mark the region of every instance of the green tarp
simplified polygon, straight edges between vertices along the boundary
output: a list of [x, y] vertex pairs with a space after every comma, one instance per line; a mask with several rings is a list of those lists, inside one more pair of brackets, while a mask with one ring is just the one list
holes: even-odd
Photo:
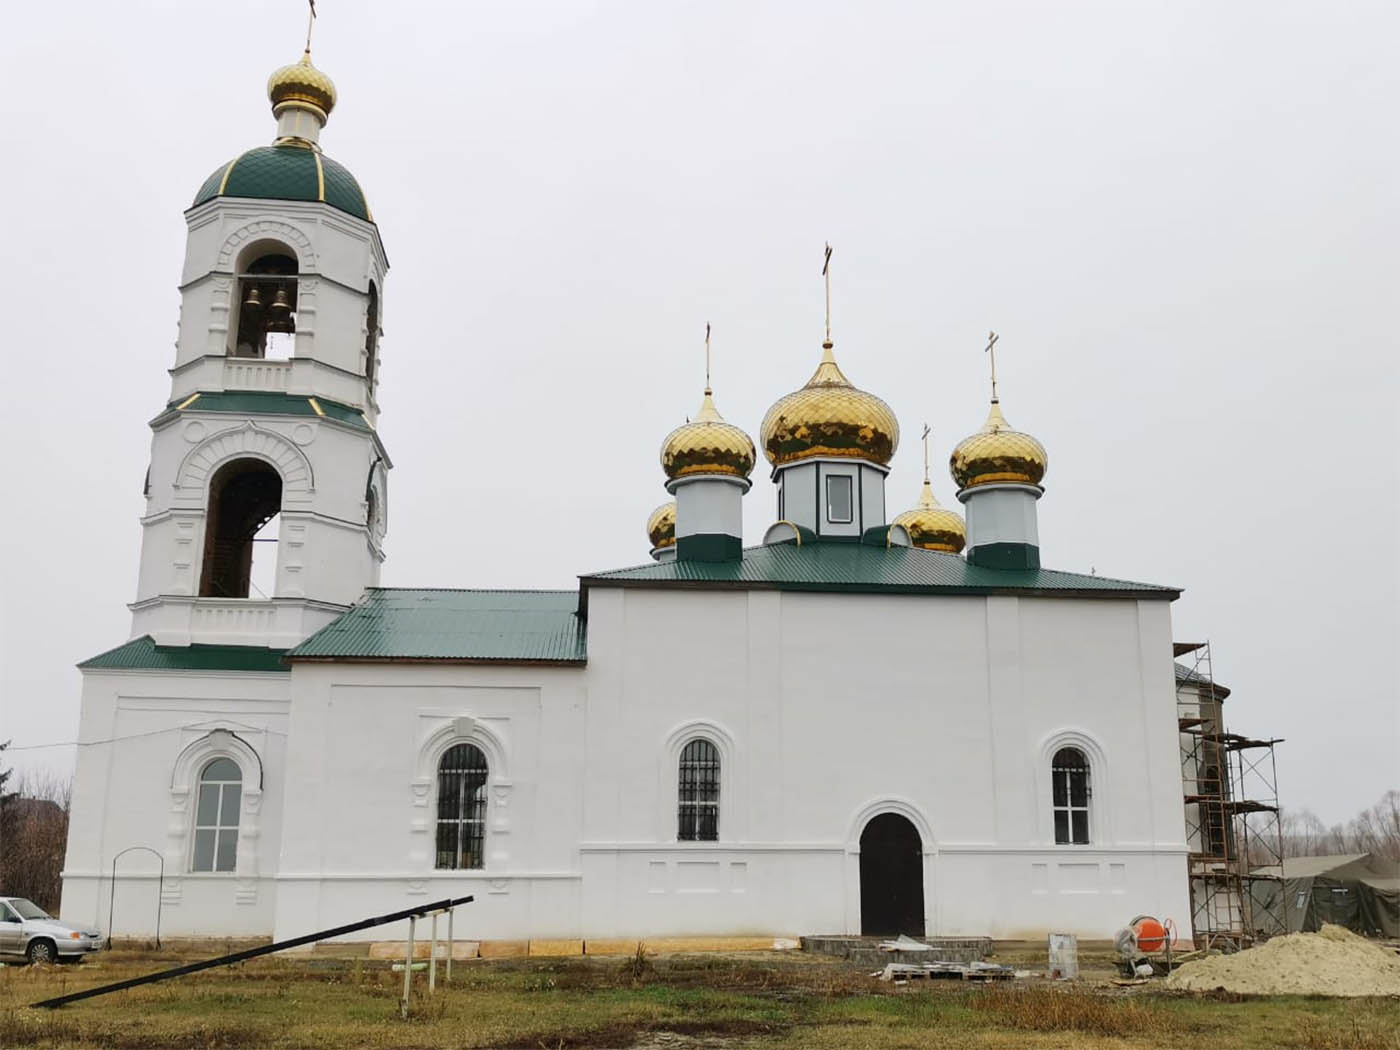
[[1282, 876], [1282, 882], [1275, 879], [1255, 880], [1251, 883], [1255, 916], [1284, 914], [1289, 932], [1315, 932], [1325, 923], [1339, 925], [1366, 936], [1400, 938], [1400, 864], [1371, 854], [1357, 854], [1316, 857], [1285, 858], [1281, 872], [1278, 866], [1256, 869], [1254, 875]]

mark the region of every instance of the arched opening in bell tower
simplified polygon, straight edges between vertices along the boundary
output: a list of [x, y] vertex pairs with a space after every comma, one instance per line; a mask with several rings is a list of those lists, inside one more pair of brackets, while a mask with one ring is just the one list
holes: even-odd
[[296, 258], [283, 246], [274, 242], [264, 242], [241, 253], [238, 269], [237, 325], [231, 356], [277, 360], [288, 360], [294, 355], [299, 267]]
[[379, 310], [378, 293], [375, 285], [371, 280], [368, 290], [366, 317], [365, 370], [366, 382], [372, 396], [375, 379], [377, 349], [377, 341], [380, 333], [379, 324]]
[[[210, 483], [203, 562], [199, 593], [200, 597], [249, 598], [254, 576], [255, 546], [264, 545], [271, 555], [270, 559], [258, 558], [259, 568], [266, 559], [275, 566], [276, 526], [282, 500], [282, 481], [279, 473], [264, 460], [246, 458], [231, 461], [217, 470]], [[264, 596], [272, 597], [264, 582], [271, 578], [259, 571]]]

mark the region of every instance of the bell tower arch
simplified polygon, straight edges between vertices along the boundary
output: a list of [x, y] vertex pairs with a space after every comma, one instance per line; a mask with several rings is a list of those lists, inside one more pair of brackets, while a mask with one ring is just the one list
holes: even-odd
[[154, 420], [137, 597], [133, 605], [133, 636], [150, 635], [159, 645], [218, 644], [286, 648], [322, 627], [378, 582], [387, 514], [389, 457], [376, 429], [384, 286], [389, 264], [365, 194], [350, 171], [324, 153], [319, 138], [337, 98], [333, 82], [311, 64], [309, 53], [273, 74], [267, 88], [278, 130], [272, 144], [246, 150], [210, 173], [185, 214], [188, 232], [180, 289], [181, 307], [169, 397]]

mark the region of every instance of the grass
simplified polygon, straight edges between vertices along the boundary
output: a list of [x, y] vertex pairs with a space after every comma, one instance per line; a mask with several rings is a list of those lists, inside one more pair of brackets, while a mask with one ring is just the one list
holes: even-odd
[[1400, 1050], [1400, 1001], [1181, 996], [1141, 988], [1127, 992], [1105, 984], [1066, 986], [1035, 980], [984, 986], [938, 981], [897, 986], [881, 983], [832, 960], [787, 953], [472, 962], [455, 966], [453, 984], [428, 997], [425, 978], [418, 974], [410, 1019], [398, 1019], [402, 975], [390, 973], [388, 961], [271, 958], [102, 997], [55, 1011], [35, 1011], [28, 1002], [151, 971], [181, 961], [169, 954], [118, 951], [96, 955], [79, 966], [0, 968], [0, 1047], [98, 1047], [134, 1050], [161, 1047], [450, 1047], [549, 1048], [762, 1046], [775, 1048], [1102, 1047], [1312, 1047], [1341, 1050]]

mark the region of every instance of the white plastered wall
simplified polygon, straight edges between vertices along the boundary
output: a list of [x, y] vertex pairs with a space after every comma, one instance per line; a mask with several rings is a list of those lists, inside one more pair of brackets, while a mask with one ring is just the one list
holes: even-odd
[[[153, 935], [158, 901], [161, 935], [263, 936], [271, 931], [276, 867], [284, 795], [282, 778], [290, 697], [290, 675], [211, 672], [85, 671], [82, 705], [61, 908], [62, 918], [109, 931], [114, 903], [117, 937]], [[243, 774], [237, 870], [231, 873], [193, 873], [189, 868], [198, 774], [207, 762], [220, 755], [234, 759]], [[115, 902], [112, 895], [113, 859], [133, 845], [158, 852], [164, 859], [164, 888], [160, 891], [158, 858], [142, 849], [127, 853], [118, 860]]]
[[[469, 893], [478, 897], [458, 925], [464, 936], [491, 938], [833, 933], [860, 931], [860, 833], [866, 821], [882, 811], [904, 814], [922, 836], [927, 933], [1031, 937], [1053, 929], [1104, 938], [1137, 913], [1189, 918], [1168, 604], [1156, 601], [592, 588], [589, 593], [589, 664], [578, 668], [346, 663], [296, 663], [282, 789], [289, 802], [276, 840], [265, 827], [262, 854], [278, 857], [275, 919], [264, 932], [287, 936], [428, 900]], [[485, 868], [440, 872], [432, 867], [436, 759], [454, 740], [476, 742], [490, 762]], [[717, 843], [676, 842], [675, 763], [679, 748], [694, 735], [714, 740], [722, 758], [720, 837]], [[1049, 808], [1049, 757], [1065, 742], [1083, 748], [1092, 763], [1092, 844], [1055, 846]], [[163, 820], [152, 798], [134, 799], [131, 821]], [[84, 770], [77, 796], [91, 835], [92, 787]], [[208, 933], [223, 933], [224, 913], [210, 910]], [[366, 939], [401, 937], [403, 930], [380, 930]]]

